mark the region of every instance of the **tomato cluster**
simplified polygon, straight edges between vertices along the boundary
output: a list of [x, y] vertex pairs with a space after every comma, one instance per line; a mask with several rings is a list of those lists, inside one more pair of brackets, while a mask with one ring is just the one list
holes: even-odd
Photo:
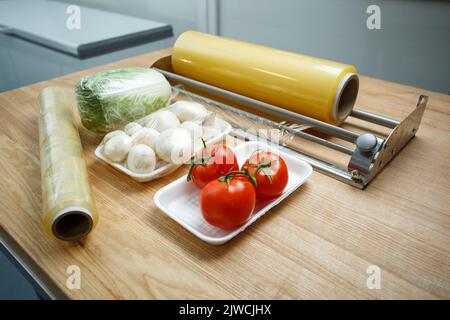
[[200, 209], [205, 220], [216, 227], [227, 229], [234, 229], [242, 225], [249, 219], [255, 208], [257, 201], [265, 201], [281, 195], [288, 182], [288, 171], [285, 161], [274, 153], [266, 151], [257, 151], [248, 158], [240, 169], [235, 155], [232, 150], [223, 144], [205, 146], [195, 157], [191, 165], [188, 176], [188, 181], [190, 180], [201, 189], [200, 198]]

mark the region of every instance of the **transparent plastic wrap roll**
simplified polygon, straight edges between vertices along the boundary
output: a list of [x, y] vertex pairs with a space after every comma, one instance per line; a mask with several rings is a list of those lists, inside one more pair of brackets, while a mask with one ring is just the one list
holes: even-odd
[[47, 87], [39, 94], [39, 134], [41, 169], [41, 181], [43, 208], [43, 216], [44, 228], [48, 234], [59, 239], [67, 241], [77, 240], [87, 235], [95, 226], [98, 220], [98, 215], [88, 178], [88, 176], [79, 135], [77, 128], [73, 121], [71, 111], [65, 91], [61, 88]]
[[340, 124], [351, 112], [357, 96], [359, 83], [356, 68], [353, 66], [299, 54], [284, 51], [253, 44], [191, 31], [187, 31], [180, 35], [175, 43], [172, 56], [172, 66], [175, 73], [268, 103], [323, 121], [333, 124]]

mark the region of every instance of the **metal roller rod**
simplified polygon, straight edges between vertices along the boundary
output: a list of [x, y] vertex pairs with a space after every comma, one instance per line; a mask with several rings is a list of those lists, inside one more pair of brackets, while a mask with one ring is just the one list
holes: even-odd
[[[365, 185], [353, 180], [351, 176], [346, 169], [336, 166], [323, 160], [305, 154], [298, 150], [293, 149], [288, 146], [280, 146], [279, 148], [284, 151], [296, 157], [309, 163], [316, 170], [324, 174], [358, 188], [363, 189]], [[236, 130], [233, 130], [231, 134], [236, 137], [242, 139], [247, 139], [251, 140], [257, 137], [251, 137], [251, 133], [245, 132], [239, 129]], [[270, 144], [270, 141], [267, 141], [266, 144]], [[262, 139], [263, 143], [265, 141]]]
[[387, 117], [371, 113], [360, 109], [354, 108], [351, 113], [350, 115], [353, 117], [363, 120], [367, 121], [383, 126], [393, 129], [394, 128], [400, 124], [400, 122], [394, 119]]
[[[349, 148], [333, 142], [327, 140], [313, 135], [300, 130], [291, 128], [287, 126], [259, 116], [243, 110], [215, 101], [213, 103], [219, 107], [223, 110], [226, 110], [252, 120], [274, 128], [288, 132], [293, 135], [298, 136], [301, 138], [311, 141], [349, 155], [353, 155], [353, 150]], [[183, 89], [177, 88], [181, 92], [186, 95], [205, 102], [206, 103], [212, 103], [206, 98], [201, 96]], [[234, 128], [240, 128], [240, 125], [235, 123], [231, 123]], [[228, 118], [227, 122], [231, 122]]]
[[314, 126], [314, 129], [323, 133], [354, 143], [359, 136], [359, 134], [353, 132], [303, 115], [257, 100], [232, 92], [192, 79], [182, 76], [154, 67], [154, 69], [160, 72], [170, 79], [201, 89], [214, 93], [225, 98], [230, 98], [240, 103], [260, 108], [269, 113], [276, 116], [280, 116]]

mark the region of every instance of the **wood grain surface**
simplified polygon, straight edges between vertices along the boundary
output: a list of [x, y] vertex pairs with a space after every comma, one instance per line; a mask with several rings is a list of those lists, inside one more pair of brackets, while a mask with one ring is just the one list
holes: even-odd
[[[65, 87], [70, 94], [80, 77], [96, 71], [129, 66], [149, 66], [154, 60], [171, 51], [167, 49], [35, 84], [0, 94], [0, 225], [70, 298], [81, 299], [251, 298], [272, 299], [339, 298], [345, 299], [450, 298], [450, 96], [361, 76], [361, 86], [357, 107], [401, 119], [413, 108], [420, 93], [430, 95], [428, 106], [416, 137], [405, 148], [363, 192], [316, 172], [309, 181], [247, 230], [225, 245], [212, 246], [199, 240], [157, 209], [151, 199], [158, 189], [186, 173], [185, 167], [166, 177], [146, 184], [136, 182], [94, 157], [94, 150], [101, 139], [80, 127], [80, 132], [91, 182], [101, 219], [96, 229], [83, 241], [66, 243], [50, 239], [44, 232], [41, 220], [41, 201], [37, 109], [37, 96], [41, 89], [51, 85]], [[81, 290], [66, 289], [66, 267], [77, 264], [81, 270]], [[367, 269], [371, 264], [381, 268], [381, 289], [367, 289]], [[359, 127], [356, 119], [353, 127]]]

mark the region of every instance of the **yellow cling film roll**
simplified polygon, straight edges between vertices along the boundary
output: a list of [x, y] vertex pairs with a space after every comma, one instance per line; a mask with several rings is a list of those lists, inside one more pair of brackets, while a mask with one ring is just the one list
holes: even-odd
[[192, 31], [187, 31], [180, 35], [175, 43], [172, 56], [172, 66], [175, 73], [271, 104], [326, 122], [337, 125], [344, 121], [351, 112], [357, 96], [359, 84], [356, 68], [353, 66], [308, 56], [225, 38]]
[[90, 186], [79, 135], [77, 128], [73, 121], [70, 107], [65, 91], [61, 88], [47, 87], [39, 94], [39, 134], [41, 169], [41, 181], [43, 208], [43, 221], [46, 232], [50, 235], [59, 239], [67, 241], [77, 240], [88, 234], [96, 226], [98, 219], [98, 215]]

